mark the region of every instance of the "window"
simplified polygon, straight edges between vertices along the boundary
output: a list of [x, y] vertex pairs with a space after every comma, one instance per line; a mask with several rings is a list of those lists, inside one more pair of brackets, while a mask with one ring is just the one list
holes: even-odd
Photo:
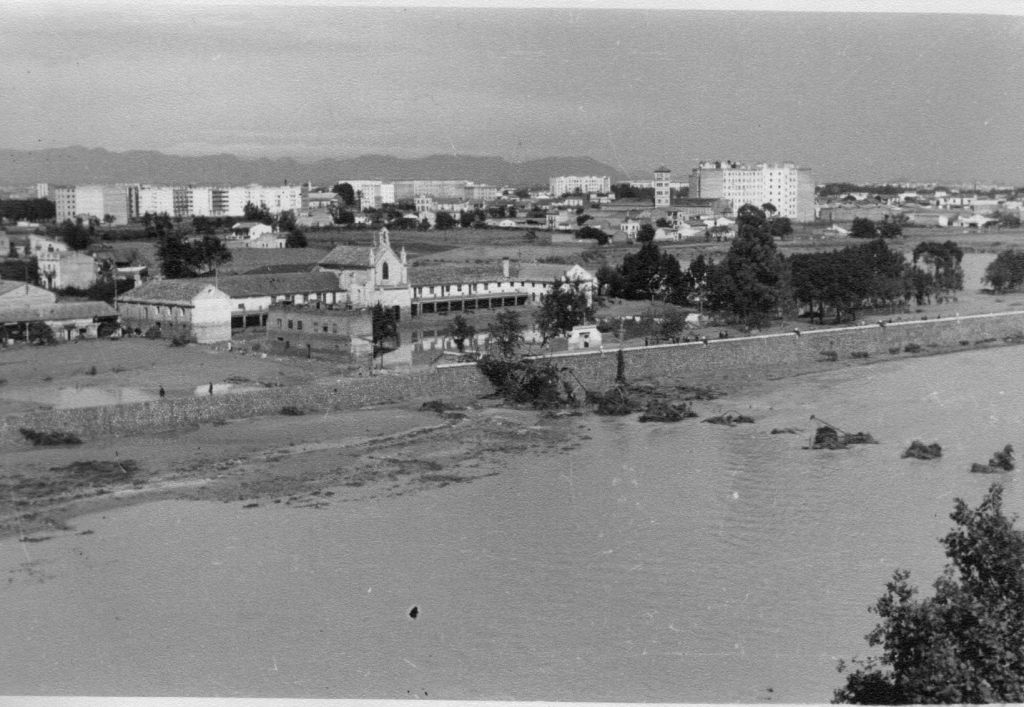
[[293, 327], [293, 320], [289, 319], [287, 322], [287, 327], [288, 329], [292, 329]]
[[283, 328], [282, 325], [282, 319], [278, 318], [279, 319], [276, 319], [277, 328], [279, 329]]
[[297, 320], [296, 323], [296, 329], [300, 331], [303, 329], [303, 324], [302, 320]]
[[387, 262], [382, 263], [382, 280], [389, 280], [389, 267]]

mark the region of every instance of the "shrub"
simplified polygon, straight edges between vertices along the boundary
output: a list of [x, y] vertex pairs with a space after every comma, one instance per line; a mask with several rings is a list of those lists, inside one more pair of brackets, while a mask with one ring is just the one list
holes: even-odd
[[72, 445], [82, 444], [82, 440], [78, 436], [73, 433], [58, 431], [40, 431], [28, 428], [20, 428], [21, 434], [36, 446], [49, 446]]
[[916, 353], [920, 352], [922, 348], [919, 344], [914, 343], [910, 343], [904, 346], [904, 351], [908, 353]]
[[92, 376], [96, 376], [97, 374], [97, 368], [95, 365], [91, 366], [88, 372], [88, 374]]
[[851, 353], [851, 358], [858, 359], [866, 359], [870, 357], [869, 352], [865, 351], [855, 351]]
[[180, 333], [174, 335], [171, 340], [170, 345], [173, 347], [182, 347], [190, 343], [189, 338], [184, 333]]
[[899, 346], [893, 346], [895, 347], [890, 347], [888, 350], [889, 353], [894, 355], [900, 353], [901, 349]]
[[284, 415], [293, 416], [301, 416], [305, 414], [305, 412], [302, 408], [295, 406], [287, 405], [289, 406], [283, 406], [280, 411], [280, 414]]
[[822, 351], [820, 353], [822, 360], [834, 362], [838, 360], [838, 353], [833, 350], [828, 350]]
[[150, 328], [145, 331], [144, 337], [148, 339], [162, 339], [162, 333], [160, 327], [154, 324]]
[[970, 343], [970, 341], [968, 340], [960, 340], [959, 343], [962, 346], [968, 346]]

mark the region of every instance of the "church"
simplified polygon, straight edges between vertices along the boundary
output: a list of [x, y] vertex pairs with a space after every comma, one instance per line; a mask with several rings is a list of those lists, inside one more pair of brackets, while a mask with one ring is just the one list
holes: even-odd
[[397, 255], [391, 246], [388, 229], [384, 227], [378, 232], [371, 247], [343, 245], [338, 245], [316, 264], [315, 272], [330, 272], [337, 275], [341, 289], [346, 291], [345, 305], [354, 309], [369, 308], [379, 303], [386, 308], [390, 307], [397, 313], [409, 313], [411, 306], [411, 291], [408, 274], [407, 257], [404, 246]]

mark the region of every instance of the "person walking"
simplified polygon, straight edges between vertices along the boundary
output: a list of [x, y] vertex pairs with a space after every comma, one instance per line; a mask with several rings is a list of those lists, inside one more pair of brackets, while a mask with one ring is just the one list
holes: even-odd
[[165, 398], [166, 394], [164, 387], [161, 385], [159, 388], [159, 395], [160, 399]]
[[209, 383], [208, 391], [211, 396], [214, 394], [214, 387], [212, 382]]

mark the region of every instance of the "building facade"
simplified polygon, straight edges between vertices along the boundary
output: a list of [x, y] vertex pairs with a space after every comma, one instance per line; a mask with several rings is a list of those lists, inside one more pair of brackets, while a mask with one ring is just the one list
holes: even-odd
[[653, 186], [654, 192], [654, 207], [659, 208], [668, 207], [671, 202], [671, 170], [663, 166], [655, 169]]
[[377, 304], [392, 308], [397, 312], [409, 312], [411, 303], [407, 257], [404, 246], [397, 255], [391, 247], [388, 229], [382, 228], [377, 234], [371, 247], [341, 245], [336, 247], [317, 263], [316, 271], [334, 273], [344, 294], [344, 305], [354, 309], [370, 308]]
[[560, 176], [549, 178], [550, 192], [555, 198], [567, 193], [575, 193], [578, 189], [581, 194], [596, 193], [608, 193], [611, 188], [611, 179], [606, 176]]
[[702, 161], [692, 171], [689, 178], [689, 198], [719, 198], [729, 200], [734, 214], [742, 205], [749, 204], [759, 207], [770, 202], [777, 210], [777, 214], [801, 222], [812, 221], [814, 217], [814, 183], [809, 168], [799, 167], [792, 163], [774, 164], [761, 163], [752, 165], [726, 161]]

